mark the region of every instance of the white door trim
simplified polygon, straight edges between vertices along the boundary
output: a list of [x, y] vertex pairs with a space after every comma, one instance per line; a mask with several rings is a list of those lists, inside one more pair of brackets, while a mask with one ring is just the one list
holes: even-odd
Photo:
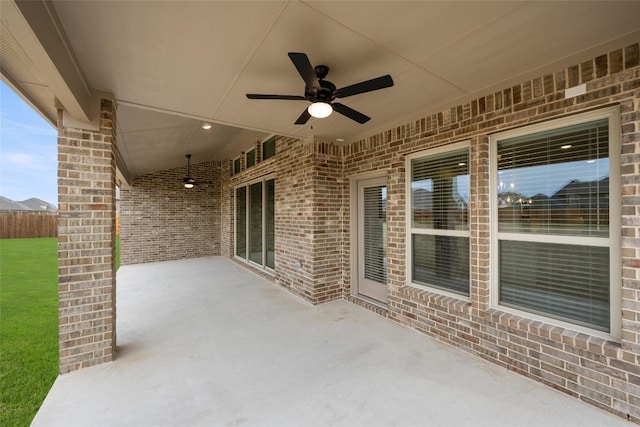
[[[359, 257], [360, 251], [359, 243], [361, 231], [359, 205], [359, 185], [364, 181], [379, 179], [385, 186], [387, 182], [387, 171], [375, 171], [350, 177], [350, 265], [351, 269], [350, 280], [350, 295], [361, 297], [359, 290], [359, 281], [360, 261]], [[385, 301], [375, 301], [378, 303], [385, 304]]]

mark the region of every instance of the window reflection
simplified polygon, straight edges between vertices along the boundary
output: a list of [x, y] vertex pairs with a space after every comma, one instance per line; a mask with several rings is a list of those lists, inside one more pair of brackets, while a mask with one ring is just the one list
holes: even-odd
[[592, 236], [607, 236], [609, 229], [609, 187], [608, 124], [606, 120], [580, 125], [530, 136], [524, 142], [521, 137], [501, 141], [498, 145], [498, 213], [499, 231], [506, 232]]
[[440, 230], [468, 230], [469, 179], [468, 168], [468, 150], [444, 154], [440, 156], [417, 159], [412, 161], [412, 213], [413, 227]]

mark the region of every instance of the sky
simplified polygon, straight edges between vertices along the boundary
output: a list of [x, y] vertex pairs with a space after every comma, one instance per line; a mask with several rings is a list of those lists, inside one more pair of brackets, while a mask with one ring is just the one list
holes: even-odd
[[0, 82], [0, 195], [16, 201], [21, 201], [31, 198], [39, 198], [57, 207], [57, 130], [46, 121], [8, 87], [4, 82]]

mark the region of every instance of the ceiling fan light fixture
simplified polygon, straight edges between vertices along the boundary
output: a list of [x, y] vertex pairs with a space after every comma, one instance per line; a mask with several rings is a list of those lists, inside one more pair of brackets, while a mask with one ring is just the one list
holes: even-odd
[[329, 116], [333, 112], [333, 108], [329, 103], [323, 102], [314, 102], [308, 107], [308, 111], [311, 116], [317, 118], [325, 118]]
[[194, 185], [193, 183], [186, 182], [188, 183], [184, 183], [184, 187], [187, 189], [191, 189], [195, 186]]

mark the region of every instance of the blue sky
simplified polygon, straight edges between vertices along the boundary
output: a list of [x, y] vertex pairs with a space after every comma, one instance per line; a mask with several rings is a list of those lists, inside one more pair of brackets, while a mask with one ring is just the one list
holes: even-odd
[[35, 197], [57, 206], [57, 130], [48, 123], [8, 87], [1, 81], [0, 86], [0, 195], [16, 201], [20, 201]]

